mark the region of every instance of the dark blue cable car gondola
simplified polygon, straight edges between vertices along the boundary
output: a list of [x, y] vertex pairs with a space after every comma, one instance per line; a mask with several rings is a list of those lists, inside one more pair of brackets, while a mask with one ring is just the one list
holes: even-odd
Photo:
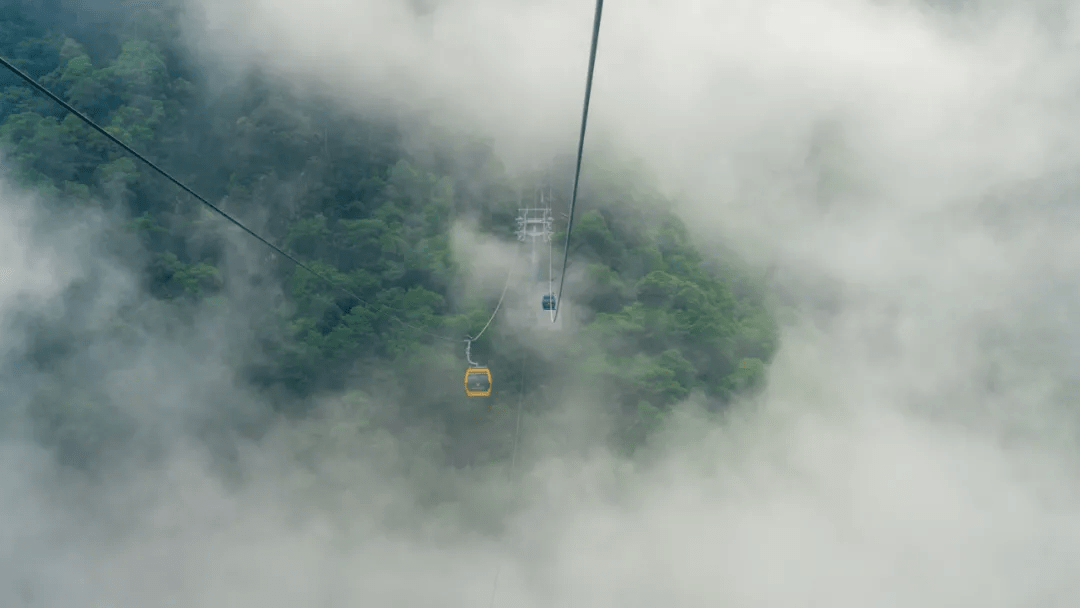
[[555, 309], [556, 305], [556, 300], [554, 294], [548, 294], [543, 296], [542, 307], [543, 305], [543, 310], [550, 311]]

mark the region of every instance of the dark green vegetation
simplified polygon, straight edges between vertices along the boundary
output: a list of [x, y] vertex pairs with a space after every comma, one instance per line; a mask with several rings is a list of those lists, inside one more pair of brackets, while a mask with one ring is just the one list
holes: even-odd
[[[8, 74], [0, 74], [0, 133], [7, 178], [43, 193], [42, 199], [60, 207], [102, 205], [129, 218], [126, 228], [139, 235], [143, 256], [135, 262], [149, 294], [174, 306], [182, 319], [210, 300], [223, 298], [229, 280], [272, 295], [267, 286], [280, 285], [287, 296], [242, 302], [254, 317], [256, 347], [244, 365], [243, 376], [288, 415], [303, 416], [313, 396], [365, 384], [391, 395], [400, 409], [391, 417], [404, 425], [421, 423], [444, 431], [453, 446], [447, 450], [453, 463], [505, 457], [504, 438], [482, 441], [493, 410], [515, 404], [524, 355], [517, 337], [493, 328], [474, 349], [496, 373], [496, 393], [491, 400], [467, 400], [462, 388], [463, 344], [442, 342], [393, 318], [457, 339], [480, 328], [495, 302], [454, 300], [461, 273], [450, 252], [450, 227], [458, 218], [477, 217], [483, 229], [509, 238], [521, 184], [511, 184], [482, 144], [453, 142], [420, 158], [404, 153], [398, 124], [345, 115], [324, 101], [294, 95], [286, 85], [256, 74], [222, 92], [187, 56], [168, 8], [148, 3], [90, 31], [74, 27], [70, 10], [31, 3], [0, 9], [0, 52], [114, 133], [269, 238], [382, 309], [372, 311], [288, 263], [259, 253], [263, 268], [254, 277], [225, 275], [226, 239], [205, 227], [221, 220]], [[759, 383], [776, 341], [774, 325], [763, 308], [761, 287], [733, 267], [711, 267], [697, 254], [679, 220], [654, 210], [666, 208], [627, 177], [599, 176], [593, 162], [583, 192], [572, 244], [572, 266], [586, 266], [593, 286], [579, 298], [592, 310], [588, 325], [567, 353], [572, 370], [530, 361], [542, 371], [528, 382], [548, 398], [528, 401], [539, 410], [566, 394], [548, 380], [567, 375], [583, 386], [606, 386], [618, 413], [621, 445], [635, 446], [677, 401], [700, 389], [719, 404]], [[85, 407], [65, 414], [62, 395], [46, 398], [51, 442], [89, 442], [55, 430], [85, 417]]]

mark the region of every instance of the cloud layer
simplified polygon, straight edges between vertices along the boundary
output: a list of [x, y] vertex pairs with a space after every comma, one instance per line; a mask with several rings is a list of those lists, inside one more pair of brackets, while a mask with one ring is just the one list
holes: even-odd
[[[648, 462], [633, 464], [558, 434], [559, 422], [534, 421], [522, 444], [525, 466], [511, 483], [500, 470], [466, 473], [445, 483], [466, 489], [455, 511], [426, 511], [401, 471], [419, 440], [319, 421], [336, 443], [319, 444], [316, 474], [303, 472], [286, 430], [236, 456], [238, 481], [222, 481], [190, 428], [155, 461], [85, 488], [63, 479], [27, 440], [7, 441], [0, 470], [1, 540], [0, 599], [14, 605], [274, 606], [379, 604], [472, 606], [489, 600], [495, 570], [501, 566], [495, 605], [668, 606], [1059, 606], [1073, 601], [1080, 548], [1075, 428], [1077, 282], [1075, 184], [1063, 177], [1078, 164], [1075, 17], [1079, 4], [945, 9], [907, 2], [631, 0], [606, 6], [587, 153], [611, 152], [642, 161], [666, 192], [679, 195], [680, 210], [706, 250], [722, 241], [753, 261], [774, 264], [779, 289], [795, 303], [764, 397], [735, 408], [722, 425], [704, 424], [691, 407], [660, 439]], [[261, 65], [336, 96], [359, 112], [390, 102], [492, 139], [509, 164], [522, 167], [574, 149], [592, 9], [589, 2], [450, 0], [425, 5], [368, 1], [191, 0], [193, 46], [239, 66]], [[98, 345], [125, 345], [120, 361], [138, 361], [145, 393], [95, 377], [53, 374], [64, 388], [89, 383], [123, 411], [204, 411], [208, 404], [252, 398], [200, 362], [229, 362], [228, 341], [208, 352], [167, 334], [151, 332], [134, 343], [98, 338]], [[80, 250], [52, 250], [50, 235], [33, 231], [7, 235], [0, 311], [8, 328], [18, 314], [56, 299], [79, 275]], [[477, 531], [468, 513], [483, 513], [506, 528], [497, 540]], [[604, 405], [570, 399], [563, 415], [580, 421]], [[4, 329], [7, 353], [22, 348], [17, 329]], [[1, 191], [6, 214], [21, 208], [10, 189]], [[517, 506], [507, 523], [492, 514], [508, 502]], [[222, 336], [211, 321], [194, 335]], [[97, 297], [104, 312], [121, 306]]]

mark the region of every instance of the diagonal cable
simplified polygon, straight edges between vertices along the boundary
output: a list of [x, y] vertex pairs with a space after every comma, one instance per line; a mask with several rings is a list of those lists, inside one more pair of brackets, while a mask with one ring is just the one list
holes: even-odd
[[[161, 175], [219, 215], [293, 263], [297, 266], [353, 298], [359, 303], [373, 312], [380, 310], [393, 311], [385, 305], [373, 305], [339, 283], [316, 271], [255, 232], [206, 199], [122, 141], [104, 129], [91, 119], [76, 109], [0, 55], [0, 63], [34, 88], [61, 106], [95, 130]], [[420, 331], [430, 336], [447, 341], [457, 341], [451, 338], [434, 333], [426, 329], [407, 323], [391, 313], [391, 317], [403, 325]]]
[[559, 290], [556, 300], [556, 308], [552, 320], [553, 324], [562, 306], [562, 295], [565, 279], [570, 238], [571, 234], [578, 190], [587, 120], [600, 28], [603, 0], [597, 0], [596, 4], [591, 46], [586, 83], [581, 126], [577, 154], [575, 174], [567, 228]]

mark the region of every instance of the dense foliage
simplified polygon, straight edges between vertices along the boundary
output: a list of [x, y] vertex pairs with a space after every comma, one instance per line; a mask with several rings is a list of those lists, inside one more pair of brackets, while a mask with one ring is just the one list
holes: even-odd
[[[500, 388], [490, 401], [469, 401], [461, 392], [461, 343], [447, 345], [426, 332], [459, 337], [486, 321], [492, 301], [453, 302], [452, 292], [461, 272], [450, 252], [450, 226], [466, 214], [482, 217], [481, 227], [507, 237], [517, 205], [516, 184], [510, 184], [484, 146], [454, 144], [452, 154], [432, 150], [422, 161], [403, 153], [398, 129], [389, 121], [345, 115], [326, 102], [293, 96], [285, 85], [255, 73], [229, 90], [210, 92], [205, 75], [188, 59], [167, 5], [154, 3], [123, 14], [125, 19], [87, 33], [66, 20], [64, 11], [47, 11], [29, 2], [0, 9], [0, 52], [102, 125], [305, 261], [375, 306], [367, 307], [281, 260], [263, 257], [267, 280], [285, 286], [285, 301], [263, 301], [257, 319], [259, 351], [244, 369], [250, 382], [294, 405], [318, 393], [372, 382], [390, 387], [402, 408], [399, 419], [432, 423], [463, 442], [490, 418], [490, 409], [515, 399], [523, 355], [511, 337], [494, 330], [478, 347], [498, 373]], [[695, 250], [679, 220], [658, 210], [668, 208], [627, 176], [590, 177], [572, 240], [573, 267], [586, 269], [590, 287], [581, 297], [592, 311], [571, 355], [580, 386], [606, 386], [621, 405], [622, 437], [629, 445], [641, 440], [673, 404], [699, 389], [721, 403], [759, 383], [777, 338], [759, 287], [734, 267], [710, 267]], [[189, 310], [225, 292], [225, 240], [202, 229], [214, 220], [200, 206], [78, 121], [5, 73], [0, 76], [0, 141], [8, 178], [38, 190], [56, 205], [106, 205], [129, 217], [147, 255], [140, 271], [152, 296]], [[544, 376], [567, 371], [536, 362]], [[49, 424], [65, 424], [54, 403]], [[390, 377], [374, 377], [375, 369], [393, 369]]]

